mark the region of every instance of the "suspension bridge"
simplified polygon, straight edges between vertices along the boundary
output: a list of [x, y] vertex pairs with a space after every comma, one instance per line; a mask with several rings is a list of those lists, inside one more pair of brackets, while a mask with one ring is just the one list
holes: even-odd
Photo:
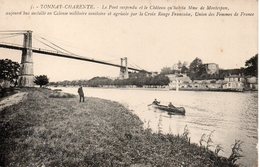
[[33, 53], [35, 53], [66, 58], [78, 60], [82, 61], [86, 61], [101, 64], [120, 68], [119, 78], [122, 79], [126, 79], [130, 76], [128, 76], [129, 71], [127, 70], [132, 70], [138, 72], [142, 72], [150, 74], [152, 72], [149, 72], [143, 69], [139, 68], [129, 67], [127, 57], [120, 58], [121, 62], [121, 64], [116, 64], [101, 60], [90, 58], [85, 57], [72, 53], [60, 46], [50, 41], [43, 37], [40, 37], [40, 39], [35, 39], [37, 40], [49, 48], [54, 49], [52, 50], [34, 47], [32, 45], [32, 31], [28, 30], [14, 31], [9, 30], [7, 31], [0, 31], [0, 35], [5, 35], [4, 38], [10, 38], [19, 35], [23, 35], [23, 44], [21, 45], [12, 43], [2, 42], [0, 40], [0, 47], [9, 49], [18, 50], [22, 51], [21, 67], [20, 71], [19, 84], [22, 87], [31, 87], [34, 85], [33, 82], [34, 78], [33, 61], [32, 56], [33, 58]]

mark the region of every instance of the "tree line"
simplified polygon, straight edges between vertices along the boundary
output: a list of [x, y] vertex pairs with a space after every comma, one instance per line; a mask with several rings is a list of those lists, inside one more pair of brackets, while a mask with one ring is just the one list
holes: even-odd
[[230, 74], [240, 74], [246, 76], [253, 76], [257, 77], [258, 75], [258, 54], [256, 54], [256, 55], [245, 61], [245, 67], [242, 67], [238, 69], [228, 69], [230, 70], [223, 69], [219, 69], [219, 72], [214, 74], [210, 74], [207, 72], [207, 68], [206, 66], [201, 59], [197, 57], [191, 62], [189, 66], [188, 66], [187, 62], [182, 63], [179, 61], [173, 68], [169, 67], [166, 67], [162, 68], [160, 74], [174, 74], [178, 73], [187, 74], [191, 79], [192, 80], [196, 80], [215, 79], [224, 79], [224, 77]]
[[[45, 75], [41, 75], [35, 76], [34, 83], [41, 86], [48, 84], [51, 85], [83, 85], [87, 86], [96, 87], [108, 85], [119, 86], [117, 87], [128, 85], [134, 85], [138, 87], [141, 87], [145, 85], [153, 87], [154, 86], [159, 86], [168, 85], [170, 81], [168, 77], [164, 76], [167, 74], [186, 73], [192, 80], [199, 79], [223, 79], [225, 75], [234, 74], [241, 74], [247, 76], [253, 76], [258, 77], [258, 53], [256, 55], [245, 61], [245, 67], [241, 67], [240, 69], [236, 69], [224, 70], [220, 69], [218, 75], [211, 75], [207, 73], [205, 66], [200, 58], [196, 58], [191, 62], [189, 67], [187, 62], [181, 63], [180, 61], [177, 63], [175, 68], [166, 67], [162, 68], [160, 74], [155, 76], [147, 76], [145, 72], [134, 73], [130, 73], [128, 79], [115, 79], [115, 80], [105, 77], [95, 77], [89, 80], [80, 80], [68, 81], [68, 80], [57, 82], [49, 82], [49, 78]], [[6, 81], [10, 82], [13, 87], [16, 87], [18, 84], [20, 69], [20, 64], [11, 60], [7, 59], [0, 59], [0, 84], [2, 81]], [[1, 83], [0, 86], [1, 89]]]
[[97, 87], [110, 86], [123, 87], [127, 85], [133, 85], [131, 86], [141, 87], [145, 85], [152, 87], [157, 86], [161, 86], [168, 85], [170, 81], [169, 78], [164, 75], [157, 75], [153, 77], [152, 76], [148, 76], [144, 73], [130, 73], [128, 79], [115, 79], [115, 80], [105, 77], [95, 77], [89, 80], [77, 80], [69, 81], [67, 80], [59, 82], [50, 82], [49, 86], [50, 85], [57, 86], [73, 86], [82, 85], [92, 87]]

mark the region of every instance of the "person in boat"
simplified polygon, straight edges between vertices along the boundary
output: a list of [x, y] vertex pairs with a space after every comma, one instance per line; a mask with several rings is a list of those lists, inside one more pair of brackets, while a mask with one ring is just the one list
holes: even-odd
[[175, 106], [170, 102], [168, 105], [169, 108], [175, 108]]
[[160, 104], [159, 100], [158, 102], [156, 98], [152, 103], [152, 104], [159, 105]]

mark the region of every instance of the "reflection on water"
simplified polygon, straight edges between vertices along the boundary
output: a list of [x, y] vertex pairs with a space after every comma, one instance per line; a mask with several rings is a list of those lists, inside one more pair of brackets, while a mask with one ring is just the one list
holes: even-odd
[[[97, 97], [117, 101], [123, 104], [134, 112], [144, 123], [144, 127], [150, 127], [153, 131], [158, 131], [158, 126], [159, 122], [164, 133], [182, 134], [186, 125], [187, 125], [190, 133], [191, 141], [197, 143], [198, 143], [201, 138], [202, 134], [210, 134], [210, 132], [214, 131], [212, 138], [215, 146], [219, 143], [224, 148], [220, 155], [229, 156], [231, 152], [231, 145], [238, 139], [243, 141], [242, 148], [244, 157], [239, 161], [242, 165], [251, 166], [256, 166], [257, 160], [257, 151], [256, 147], [257, 143], [257, 128], [258, 110], [257, 101], [258, 97], [256, 92], [241, 93], [223, 92], [204, 92], [182, 91], [177, 92], [173, 91], [167, 91], [131, 89], [111, 89], [89, 88], [84, 88], [86, 96]], [[176, 106], [181, 106], [186, 108], [186, 116], [174, 115], [168, 115], [167, 112], [159, 111], [147, 106], [156, 98], [161, 101], [162, 104], [167, 104], [171, 102]], [[63, 91], [76, 94], [77, 92], [77, 88], [61, 88]], [[214, 146], [210, 149], [214, 150]]]

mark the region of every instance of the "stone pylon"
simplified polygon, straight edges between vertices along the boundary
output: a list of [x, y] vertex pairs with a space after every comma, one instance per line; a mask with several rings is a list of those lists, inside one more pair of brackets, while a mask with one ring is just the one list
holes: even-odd
[[[129, 77], [128, 72], [128, 68], [127, 57], [123, 57], [125, 58], [121, 58], [121, 65], [119, 78], [122, 79], [128, 79]], [[125, 61], [125, 66], [124, 64]]]
[[24, 35], [24, 41], [23, 46], [24, 44], [24, 48], [22, 51], [21, 67], [20, 71], [19, 86], [22, 87], [33, 87], [34, 85], [34, 81], [33, 64], [33, 60], [32, 55], [33, 57], [32, 46], [32, 31], [27, 31]]

